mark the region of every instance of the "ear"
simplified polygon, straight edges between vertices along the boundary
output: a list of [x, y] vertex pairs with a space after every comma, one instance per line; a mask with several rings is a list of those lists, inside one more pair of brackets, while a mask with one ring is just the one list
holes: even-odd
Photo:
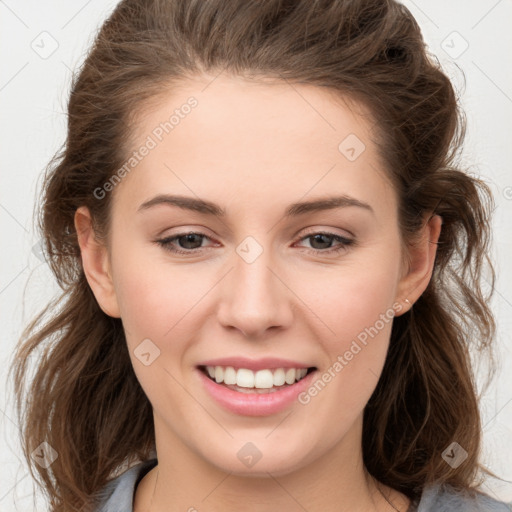
[[402, 307], [396, 315], [396, 317], [408, 311], [425, 290], [430, 282], [433, 270], [437, 248], [437, 244], [441, 230], [442, 221], [441, 217], [437, 215], [433, 215], [425, 224], [420, 234], [419, 238], [414, 245], [408, 248], [408, 263], [407, 268], [398, 285], [396, 300]]
[[74, 222], [80, 249], [83, 269], [89, 285], [101, 309], [108, 315], [112, 317], [120, 318], [120, 313], [113, 283], [108, 252], [107, 247], [97, 239], [93, 227], [91, 215], [87, 207], [79, 207], [75, 213]]

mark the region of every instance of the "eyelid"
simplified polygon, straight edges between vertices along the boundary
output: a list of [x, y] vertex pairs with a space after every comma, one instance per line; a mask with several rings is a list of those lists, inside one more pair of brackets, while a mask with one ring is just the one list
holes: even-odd
[[[196, 234], [201, 234], [209, 238], [215, 238], [214, 232], [204, 226], [191, 224], [192, 225], [188, 225], [173, 227], [167, 227], [155, 233], [154, 238], [168, 238], [191, 233]], [[166, 234], [170, 232], [172, 234]]]
[[344, 233], [339, 233], [332, 231], [341, 228], [319, 227], [315, 225], [311, 227], [303, 228], [297, 232], [294, 238], [304, 231], [304, 229], [308, 230], [302, 234], [301, 238], [310, 235], [319, 233], [323, 233], [335, 236], [338, 236], [345, 239], [356, 239], [355, 235], [351, 232], [343, 228]]

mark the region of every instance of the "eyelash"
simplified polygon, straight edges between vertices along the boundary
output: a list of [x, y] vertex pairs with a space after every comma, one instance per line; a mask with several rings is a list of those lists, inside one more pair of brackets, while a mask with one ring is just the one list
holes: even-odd
[[[311, 249], [305, 248], [307, 252], [315, 255], [322, 254], [336, 254], [346, 250], [351, 246], [355, 245], [355, 240], [346, 238], [329, 232], [320, 231], [311, 233], [301, 238], [300, 241], [319, 235], [325, 235], [340, 243], [339, 247], [324, 249]], [[205, 238], [210, 238], [203, 233], [197, 232], [185, 232], [161, 239], [155, 240], [155, 242], [166, 250], [178, 254], [190, 255], [201, 251], [204, 247], [186, 250], [177, 248], [171, 244], [172, 242], [182, 237], [189, 235], [198, 235]]]

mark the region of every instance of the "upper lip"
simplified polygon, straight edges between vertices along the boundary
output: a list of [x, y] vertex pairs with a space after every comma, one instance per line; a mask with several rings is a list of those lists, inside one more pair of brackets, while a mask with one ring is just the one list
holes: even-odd
[[230, 357], [224, 358], [212, 359], [200, 362], [197, 366], [221, 366], [225, 367], [230, 366], [236, 368], [243, 368], [255, 371], [264, 369], [287, 368], [309, 368], [313, 366], [299, 362], [280, 358], [268, 357], [257, 359], [251, 359], [243, 357]]

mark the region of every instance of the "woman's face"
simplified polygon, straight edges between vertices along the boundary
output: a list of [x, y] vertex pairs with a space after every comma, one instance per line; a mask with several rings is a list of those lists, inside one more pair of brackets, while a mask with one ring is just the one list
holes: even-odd
[[[423, 291], [418, 277], [404, 268], [398, 227], [396, 194], [386, 178], [371, 135], [372, 120], [355, 104], [350, 109], [324, 89], [302, 85], [252, 83], [238, 78], [220, 76], [185, 83], [138, 119], [135, 142], [120, 183], [97, 190], [97, 195], [113, 194], [110, 238], [101, 287], [87, 274], [101, 306], [109, 314], [122, 318], [134, 370], [153, 407], [158, 451], [187, 452], [220, 469], [237, 473], [285, 474], [333, 454], [349, 457], [359, 450], [363, 410], [376, 386], [386, 357], [393, 314], [406, 311], [405, 297], [412, 300]], [[419, 276], [430, 263], [422, 255], [415, 271]]]

